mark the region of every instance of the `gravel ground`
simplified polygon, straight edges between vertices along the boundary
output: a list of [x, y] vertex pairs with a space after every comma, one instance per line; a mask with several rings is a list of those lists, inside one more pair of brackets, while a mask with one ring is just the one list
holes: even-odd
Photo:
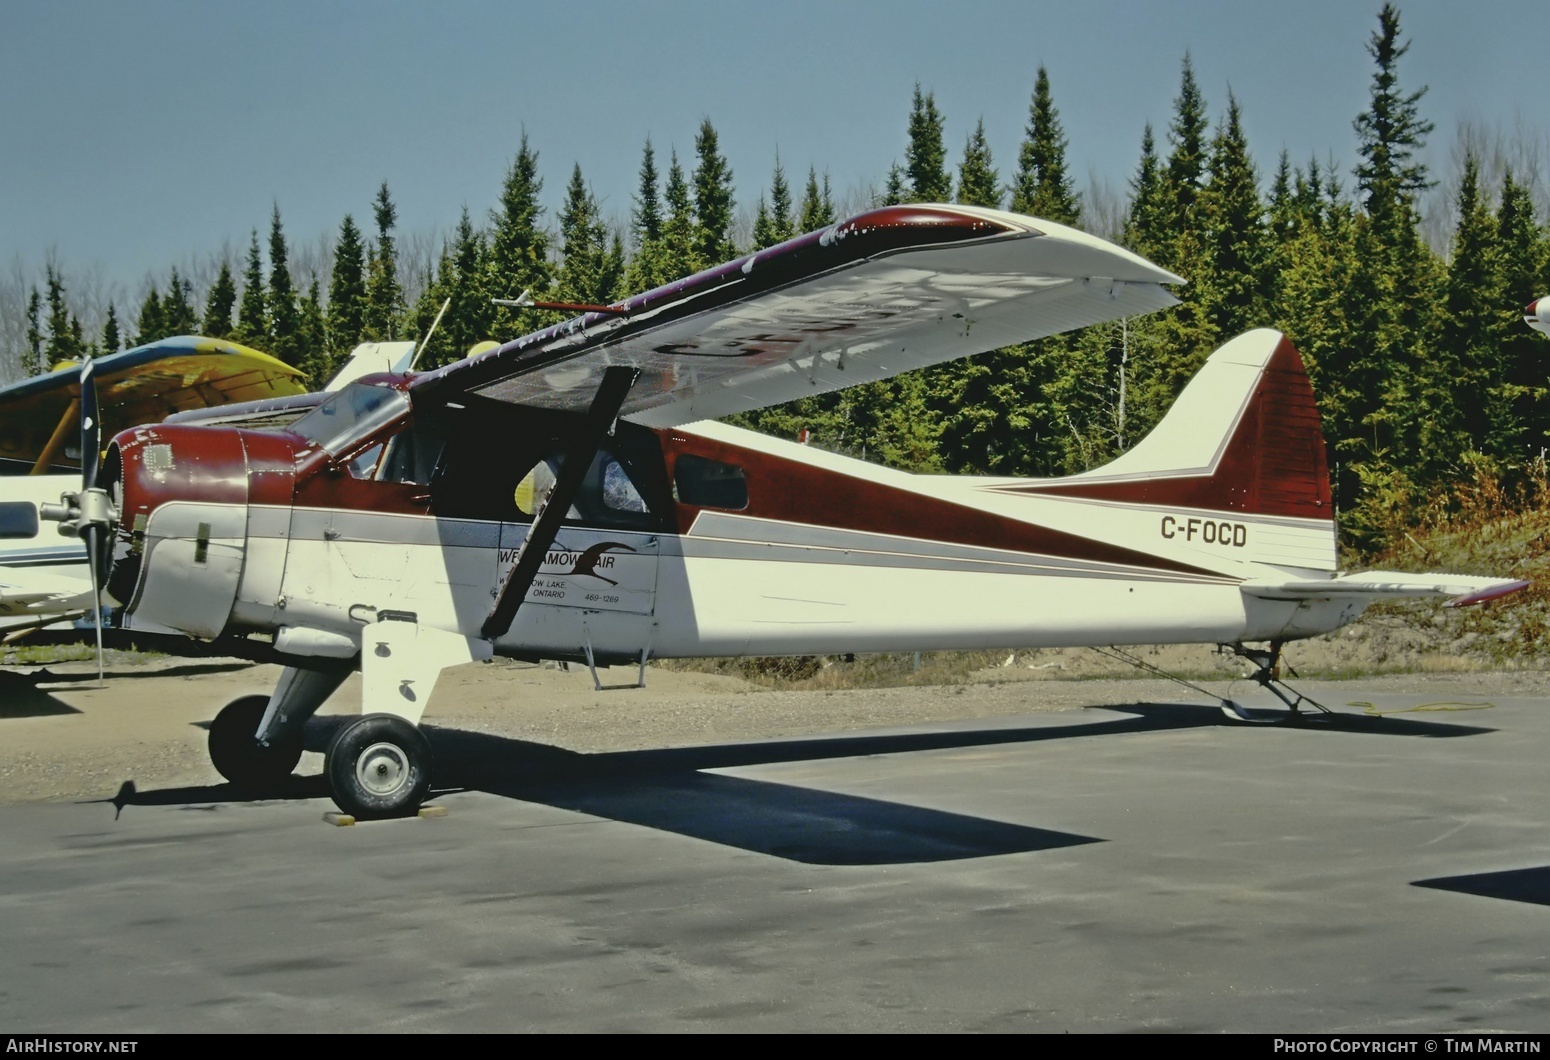
[[[503, 661], [462, 667], [444, 673], [425, 721], [430, 724], [474, 730], [586, 752], [679, 746], [905, 726], [1147, 701], [1208, 701], [1200, 694], [1162, 680], [1071, 675], [1114, 672], [1112, 663], [1096, 669], [1074, 653], [1028, 653], [955, 684], [835, 691], [772, 690], [724, 675], [649, 668], [647, 687], [596, 691], [584, 667], [559, 668]], [[205, 753], [205, 725], [222, 705], [241, 695], [272, 690], [279, 669], [232, 660], [124, 659], [111, 663], [105, 687], [97, 687], [94, 664], [78, 663], [0, 670], [0, 804], [109, 797], [130, 779], [140, 790], [220, 783]], [[1296, 682], [1332, 708], [1345, 709], [1356, 689], [1414, 695], [1417, 707], [1497, 696], [1537, 696], [1550, 689], [1550, 673], [1527, 671], [1393, 674], [1348, 681]], [[324, 708], [324, 713], [347, 714], [358, 711], [358, 678], [352, 678]], [[1206, 686], [1246, 701], [1246, 687], [1225, 670]], [[604, 684], [633, 682], [634, 669], [603, 670]], [[309, 751], [298, 770], [305, 775], [320, 772], [323, 756]], [[1154, 652], [1150, 657], [1167, 666], [1190, 662]]]

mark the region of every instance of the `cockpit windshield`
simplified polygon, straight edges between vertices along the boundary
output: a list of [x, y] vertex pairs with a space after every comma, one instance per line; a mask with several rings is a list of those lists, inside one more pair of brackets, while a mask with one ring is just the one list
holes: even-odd
[[410, 411], [410, 398], [403, 392], [389, 388], [359, 383], [352, 383], [294, 423], [289, 429], [315, 442], [328, 452], [336, 455], [348, 452], [356, 444]]

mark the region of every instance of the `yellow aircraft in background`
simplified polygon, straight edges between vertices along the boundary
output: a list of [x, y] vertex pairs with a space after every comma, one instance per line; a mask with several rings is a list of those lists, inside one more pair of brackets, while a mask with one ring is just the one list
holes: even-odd
[[[40, 529], [39, 506], [79, 487], [81, 472], [81, 374], [77, 363], [68, 361], [51, 372], [0, 388], [0, 637], [88, 614], [94, 605], [84, 542]], [[305, 394], [309, 389], [304, 373], [265, 353], [226, 340], [180, 335], [96, 359], [93, 365], [102, 423], [97, 436], [105, 440], [127, 427], [159, 422], [175, 412]]]

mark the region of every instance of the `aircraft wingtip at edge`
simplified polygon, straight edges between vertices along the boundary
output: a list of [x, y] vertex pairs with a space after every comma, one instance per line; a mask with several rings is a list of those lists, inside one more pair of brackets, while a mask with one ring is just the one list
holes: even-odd
[[1449, 600], [1445, 606], [1452, 608], [1471, 606], [1488, 602], [1517, 592], [1531, 585], [1529, 580], [1518, 579], [1510, 581], [1498, 582], [1484, 588], [1467, 593]]

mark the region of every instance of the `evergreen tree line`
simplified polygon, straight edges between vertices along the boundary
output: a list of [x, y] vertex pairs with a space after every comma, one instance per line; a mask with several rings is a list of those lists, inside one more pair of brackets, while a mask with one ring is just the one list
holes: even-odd
[[[1528, 174], [1493, 164], [1494, 181], [1482, 176], [1484, 160], [1466, 143], [1450, 247], [1438, 254], [1423, 239], [1419, 199], [1434, 183], [1418, 157], [1433, 129], [1421, 111], [1425, 88], [1404, 89], [1398, 68], [1406, 50], [1397, 9], [1388, 4], [1367, 44], [1374, 65], [1367, 108], [1353, 120], [1360, 158], [1350, 189], [1333, 164], [1294, 165], [1283, 151], [1263, 191], [1232, 93], [1214, 126], [1187, 53], [1164, 140], [1146, 125], [1120, 231], [1099, 233], [1190, 279], [1170, 310], [1022, 345], [736, 418], [747, 426], [790, 437], [806, 429], [813, 443], [913, 470], [1055, 476], [1100, 465], [1145, 436], [1214, 347], [1250, 327], [1285, 330], [1302, 352], [1319, 397], [1336, 494], [1347, 528], [1369, 541], [1392, 512], [1473, 473], [1521, 477], [1550, 442], [1545, 340], [1522, 326], [1521, 307], [1550, 288], [1550, 229], [1537, 217]], [[321, 382], [358, 341], [422, 338], [448, 304], [418, 366], [448, 363], [483, 339], [506, 340], [558, 319], [553, 312], [493, 305], [527, 291], [540, 300], [604, 304], [836, 221], [830, 180], [812, 167], [797, 194], [777, 154], [769, 185], [758, 194], [748, 241], [736, 242], [733, 174], [708, 118], [697, 130], [691, 169], [670, 149], [664, 175], [653, 143], [646, 139], [626, 231], [607, 223], [579, 165], [573, 166], [555, 230], [544, 224], [538, 156], [524, 134], [485, 225], [466, 210], [437, 253], [406, 277], [395, 242], [396, 210], [384, 181], [373, 205], [371, 236], [346, 214], [333, 241], [327, 281], [296, 290], [278, 205], [270, 218], [266, 263], [255, 228], [240, 279], [226, 262], [201, 299], [174, 268], [164, 289], [150, 291], [130, 326], [110, 303], [100, 336], [85, 336], [54, 263], [27, 296], [25, 347], [18, 358], [29, 370], [182, 332], [226, 337], [266, 350]], [[936, 201], [1004, 208], [1080, 228], [1087, 220], [1066, 159], [1068, 146], [1046, 70], [1038, 69], [1014, 171], [1002, 179], [980, 120], [951, 164], [942, 114], [929, 90], [913, 90], [904, 153], [872, 198], [875, 205]]]

